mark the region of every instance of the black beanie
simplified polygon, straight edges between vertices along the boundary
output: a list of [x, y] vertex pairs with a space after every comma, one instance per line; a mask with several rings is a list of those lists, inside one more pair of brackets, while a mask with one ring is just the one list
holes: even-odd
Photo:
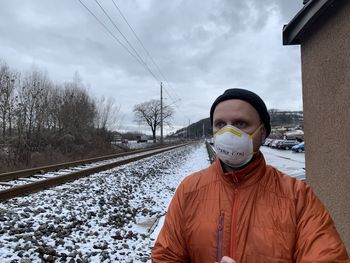
[[237, 99], [245, 101], [252, 105], [256, 110], [260, 116], [261, 120], [264, 124], [266, 131], [266, 137], [268, 137], [271, 131], [270, 118], [270, 117], [265, 104], [261, 98], [256, 94], [248, 90], [235, 88], [233, 89], [228, 89], [221, 95], [215, 100], [211, 107], [210, 114], [211, 125], [213, 125], [213, 114], [216, 107], [220, 102], [232, 99]]

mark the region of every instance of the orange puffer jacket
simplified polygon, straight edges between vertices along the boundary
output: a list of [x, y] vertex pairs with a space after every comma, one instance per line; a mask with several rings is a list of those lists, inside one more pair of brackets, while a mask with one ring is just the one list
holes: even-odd
[[302, 182], [286, 175], [266, 164], [262, 154], [258, 152], [251, 164], [239, 171], [224, 173], [220, 162], [217, 158], [212, 165], [205, 169], [185, 178], [178, 188], [172, 200], [163, 226], [152, 252], [152, 262], [170, 262], [213, 263], [220, 260], [222, 256], [230, 256], [239, 263], [335, 262], [350, 262], [346, 249], [339, 236], [328, 212], [309, 187]]

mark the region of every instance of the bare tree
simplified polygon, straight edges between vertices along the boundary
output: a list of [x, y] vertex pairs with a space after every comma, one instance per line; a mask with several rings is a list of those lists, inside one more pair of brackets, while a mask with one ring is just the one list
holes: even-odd
[[13, 114], [14, 94], [14, 84], [17, 76], [9, 68], [4, 62], [0, 66], [0, 111], [2, 130], [2, 135], [4, 141], [7, 134], [6, 133], [7, 128], [10, 136], [12, 133], [12, 118]]
[[[35, 163], [42, 163], [43, 165], [56, 160], [68, 160], [65, 158], [77, 158], [81, 155], [86, 156], [109, 153], [113, 151], [110, 143], [111, 133], [110, 129], [115, 129], [121, 123], [120, 106], [111, 98], [107, 99], [103, 98], [98, 101], [89, 96], [88, 89], [83, 84], [78, 72], [74, 74], [72, 81], [64, 83], [54, 83], [49, 78], [46, 72], [35, 68], [23, 74], [13, 70], [4, 62], [0, 61], [0, 147], [4, 147], [2, 143], [6, 143], [6, 151], [0, 148], [0, 172], [17, 167], [29, 167]], [[33, 162], [35, 155], [38, 162]]]
[[45, 124], [48, 117], [48, 111], [49, 95], [52, 89], [52, 85], [46, 73], [35, 69], [27, 73], [23, 80], [21, 87], [18, 92], [18, 97], [20, 105], [21, 110], [24, 118], [21, 121], [20, 126], [25, 127], [26, 133], [26, 140], [32, 142], [30, 143], [34, 145], [40, 143], [42, 136], [42, 131], [45, 127]]
[[94, 127], [94, 122], [96, 115], [96, 106], [94, 102], [87, 92], [85, 88], [73, 82], [74, 83], [66, 83], [65, 88], [63, 92], [62, 103], [59, 114], [59, 120], [62, 130], [63, 134], [70, 134], [74, 136], [77, 142], [86, 140], [93, 131]]
[[[141, 124], [145, 124], [151, 127], [153, 140], [155, 143], [156, 139], [156, 131], [159, 126], [160, 126], [161, 120], [161, 105], [160, 100], [149, 100], [151, 101], [144, 102], [140, 104], [135, 105], [133, 111], [134, 112], [136, 121]], [[173, 117], [174, 113], [174, 111], [172, 107], [168, 106], [163, 106], [163, 124], [166, 125], [170, 125], [171, 118]]]
[[96, 124], [97, 129], [105, 130], [110, 129], [110, 130], [117, 129], [120, 123], [121, 116], [120, 115], [120, 105], [116, 105], [114, 98], [110, 97], [107, 100], [105, 97], [101, 97], [101, 98], [97, 100], [96, 105], [97, 109]]

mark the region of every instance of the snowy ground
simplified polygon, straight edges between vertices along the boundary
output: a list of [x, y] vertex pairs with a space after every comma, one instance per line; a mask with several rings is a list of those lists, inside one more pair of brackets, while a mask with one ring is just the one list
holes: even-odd
[[263, 145], [260, 149], [263, 153], [267, 163], [277, 168], [281, 171], [293, 177], [295, 177], [301, 180], [305, 179], [305, 153], [295, 153], [290, 150], [284, 150], [274, 149]]
[[130, 164], [94, 175], [25, 197], [15, 198], [0, 204], [0, 262], [128, 262], [150, 262], [150, 249], [153, 245], [155, 238], [149, 238], [149, 230], [158, 223], [157, 219], [162, 217], [177, 186], [184, 176], [208, 166], [208, 157], [204, 144], [190, 146], [157, 155], [157, 158], [149, 158]]
[[118, 142], [113, 143], [116, 145], [118, 145], [125, 148], [126, 147], [130, 149], [137, 150], [135, 149], [140, 149], [149, 147], [153, 147], [154, 145], [153, 140], [149, 140], [146, 142], [142, 142], [138, 143], [137, 141], [133, 141], [131, 140], [126, 143]]
[[[20, 262], [24, 263], [35, 262], [150, 262], [150, 252], [163, 221], [165, 212], [172, 196], [177, 186], [184, 176], [209, 166], [208, 155], [204, 144], [197, 144], [157, 155], [157, 158], [149, 158], [97, 174], [41, 192], [24, 197], [15, 198], [0, 204], [0, 262]], [[282, 171], [300, 177], [305, 176], [304, 167], [304, 154], [293, 154], [288, 151], [282, 151], [261, 147], [268, 164], [274, 165]]]

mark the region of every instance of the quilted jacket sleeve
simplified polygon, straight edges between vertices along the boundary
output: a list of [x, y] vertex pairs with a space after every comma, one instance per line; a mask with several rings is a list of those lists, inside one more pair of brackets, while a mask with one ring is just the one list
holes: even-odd
[[184, 186], [182, 182], [177, 189], [170, 204], [165, 220], [164, 224], [161, 230], [154, 247], [152, 251], [152, 262], [156, 263], [159, 262], [165, 263], [168, 262], [176, 263], [174, 262], [187, 262], [188, 258], [184, 236], [183, 223], [184, 199]]
[[308, 185], [301, 190], [298, 193], [296, 204], [297, 214], [297, 239], [294, 258], [296, 262], [335, 262], [350, 263], [350, 260], [347, 254], [346, 249], [335, 227], [335, 225], [327, 210]]

